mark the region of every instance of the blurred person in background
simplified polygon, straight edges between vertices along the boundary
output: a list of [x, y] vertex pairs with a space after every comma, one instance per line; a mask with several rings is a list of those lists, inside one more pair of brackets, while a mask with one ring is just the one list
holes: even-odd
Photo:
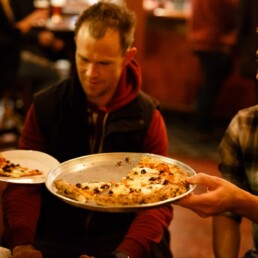
[[[0, 66], [0, 74], [1, 78], [0, 87], [0, 131], [4, 133], [7, 130], [16, 130], [16, 125], [14, 121], [17, 121], [17, 117], [14, 113], [14, 105], [13, 97], [17, 89], [16, 88], [18, 73], [21, 62], [20, 53], [21, 55], [21, 39], [22, 35], [20, 26], [25, 28], [27, 23], [22, 23], [16, 26], [12, 10], [10, 4], [8, 0], [0, 0], [0, 57], [1, 61]], [[30, 20], [36, 21], [39, 17], [31, 17]]]
[[49, 9], [35, 9], [34, 7], [33, 0], [9, 0], [10, 6], [13, 14], [13, 18], [16, 25], [20, 30], [21, 34], [21, 38], [20, 42], [21, 46], [21, 60], [18, 72], [18, 77], [32, 79], [32, 94], [37, 91], [57, 82], [60, 78], [53, 61], [55, 61], [54, 54], [60, 54], [64, 48], [64, 42], [60, 39], [56, 38], [52, 32], [42, 28], [35, 28], [39, 23], [39, 21], [44, 21], [46, 22], [49, 17]]
[[18, 70], [20, 58], [20, 43], [19, 45], [21, 35], [19, 29], [14, 26], [13, 15], [8, 2], [4, 0], [0, 0], [0, 18], [1, 16], [0, 23], [0, 58], [1, 60], [0, 65], [0, 69], [1, 83], [0, 81], [1, 99], [5, 96], [7, 90], [13, 83]]
[[[42, 151], [51, 155], [61, 162], [78, 157], [91, 154], [110, 152], [143, 152], [168, 155], [168, 141], [165, 123], [159, 110], [157, 101], [142, 91], [141, 69], [135, 58], [137, 50], [133, 46], [136, 21], [135, 14], [124, 5], [118, 5], [101, 1], [92, 5], [84, 11], [78, 19], [75, 28], [76, 58], [76, 72], [69, 78], [36, 94], [31, 107], [28, 112], [19, 144], [19, 148]], [[44, 184], [25, 185], [9, 184], [5, 190], [3, 197], [4, 229], [3, 239], [5, 243], [12, 251], [12, 257], [32, 258], [36, 257], [53, 258], [78, 258], [83, 254], [91, 255], [97, 258], [123, 257], [142, 258], [171, 258], [169, 227], [173, 214], [171, 205], [140, 211], [119, 213], [101, 212], [78, 208], [68, 204], [57, 198], [49, 192]]]
[[256, 67], [255, 53], [257, 48], [258, 42], [258, 36], [256, 32], [258, 29], [258, 0], [240, 0], [239, 4], [238, 13], [238, 22], [237, 27], [238, 31], [237, 46], [240, 68], [240, 75], [249, 80], [253, 81], [256, 86], [256, 102], [258, 102], [258, 82], [255, 78], [257, 66]]
[[[1, 54], [3, 57], [1, 65], [1, 73], [5, 73], [6, 71], [9, 79], [9, 74], [13, 74], [10, 79], [15, 92], [15, 85], [18, 81], [14, 80], [18, 78], [26, 78], [32, 80], [32, 93], [49, 85], [56, 82], [60, 79], [58, 74], [53, 64], [47, 59], [34, 54], [30, 50], [23, 51], [24, 43], [27, 36], [35, 24], [42, 19], [47, 19], [49, 14], [47, 10], [36, 10], [28, 13], [27, 15], [16, 20], [15, 9], [17, 11], [12, 4], [11, 0], [1, 0], [1, 6], [2, 10], [1, 19], [1, 26], [3, 29], [0, 33], [5, 39], [1, 40], [5, 47], [1, 48]], [[26, 1], [21, 1], [22, 5], [26, 6]], [[8, 91], [12, 91], [11, 87], [8, 87]], [[13, 1], [17, 4], [19, 1]], [[8, 39], [8, 43], [4, 40]]]
[[236, 17], [238, 0], [191, 0], [191, 4], [192, 12], [189, 21], [189, 38], [191, 46], [199, 61], [202, 74], [202, 84], [198, 89], [196, 101], [196, 119], [198, 130], [202, 133], [210, 133], [213, 129], [213, 109], [219, 94], [225, 81], [231, 73], [233, 65], [232, 62], [232, 50], [236, 42]]
[[[46, 17], [42, 19], [38, 19], [30, 29], [27, 32], [23, 34], [22, 48], [33, 53], [46, 58], [49, 60], [54, 61], [61, 59], [67, 58], [67, 51], [65, 43], [60, 37], [57, 37], [55, 33], [45, 28], [44, 27], [47, 22], [51, 12], [50, 7], [50, 2], [48, 7], [45, 8], [46, 11], [40, 10], [46, 13]], [[36, 0], [9, 0], [13, 11], [14, 18], [16, 22], [20, 22], [22, 20], [27, 16], [35, 12], [39, 11], [37, 7], [35, 6], [34, 1]]]
[[[30, 95], [33, 95], [37, 91], [59, 81], [61, 78], [53, 63], [46, 58], [31, 52], [30, 47], [26, 51], [24, 48], [26, 41], [30, 41], [33, 45], [37, 45], [36, 42], [33, 42], [31, 37], [28, 36], [34, 25], [40, 20], [46, 20], [49, 14], [47, 10], [36, 10], [28, 11], [28, 13], [19, 16], [18, 6], [23, 6], [23, 8], [30, 10], [25, 1], [7, 0], [1, 0], [0, 13], [1, 11], [0, 30], [0, 47], [1, 62], [0, 67], [1, 81], [0, 128], [3, 130], [10, 127], [16, 127], [16, 122], [14, 122], [22, 119], [22, 117], [17, 120], [17, 116], [14, 112], [14, 110], [19, 109], [22, 113], [19, 112], [18, 116], [24, 115], [24, 107], [29, 103], [23, 103], [23, 88], [20, 87], [23, 80], [27, 80], [31, 81], [30, 90]], [[42, 38], [43, 43], [49, 42], [48, 37], [41, 37], [38, 32], [37, 39]], [[22, 101], [22, 104], [17, 105], [18, 101]], [[19, 123], [19, 129], [21, 126], [21, 121]], [[59, 43], [61, 49], [63, 45]], [[28, 37], [28, 40], [24, 40]]]

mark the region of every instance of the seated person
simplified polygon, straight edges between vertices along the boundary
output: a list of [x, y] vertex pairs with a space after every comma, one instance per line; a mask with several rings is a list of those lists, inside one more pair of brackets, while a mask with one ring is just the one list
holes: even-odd
[[43, 28], [39, 28], [32, 26], [33, 25], [37, 25], [41, 20], [46, 22], [49, 17], [50, 10], [46, 9], [47, 10], [39, 9], [35, 9], [34, 4], [34, 0], [9, 0], [13, 13], [16, 23], [18, 23], [31, 15], [42, 14], [46, 16], [37, 17], [39, 18], [35, 21], [32, 20], [32, 25], [26, 28], [23, 32], [22, 47], [23, 50], [26, 50], [52, 61], [55, 61], [59, 59], [67, 59], [67, 51], [65, 42], [61, 38], [56, 36], [53, 32]]
[[[134, 59], [137, 50], [133, 45], [135, 26], [135, 15], [124, 5], [120, 5], [104, 2], [100, 2], [91, 6], [82, 13], [76, 24], [75, 32], [76, 52], [75, 56], [77, 72], [70, 78], [54, 86], [37, 93], [32, 105], [28, 112], [19, 144], [20, 149], [29, 149], [43, 151], [53, 156], [61, 162], [77, 157], [102, 152], [143, 152], [167, 155], [168, 143], [165, 123], [155, 100], [141, 91], [141, 77], [139, 64]], [[116, 257], [153, 258], [171, 258], [168, 228], [172, 219], [172, 206], [168, 206], [126, 213], [110, 213], [93, 211], [74, 207], [58, 199], [47, 190], [44, 184], [33, 185], [9, 184], [3, 195], [4, 227], [3, 237], [5, 245], [12, 250], [12, 257], [77, 258], [84, 254], [99, 258]]]

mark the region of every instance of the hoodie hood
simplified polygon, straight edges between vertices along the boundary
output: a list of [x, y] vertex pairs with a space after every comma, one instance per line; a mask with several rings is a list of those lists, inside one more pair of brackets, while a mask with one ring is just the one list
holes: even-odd
[[122, 73], [118, 86], [114, 95], [112, 99], [109, 104], [105, 107], [101, 107], [101, 111], [102, 110], [106, 112], [112, 112], [124, 106], [133, 100], [138, 94], [141, 88], [142, 83], [141, 70], [139, 65], [137, 61], [133, 60], [123, 69]]

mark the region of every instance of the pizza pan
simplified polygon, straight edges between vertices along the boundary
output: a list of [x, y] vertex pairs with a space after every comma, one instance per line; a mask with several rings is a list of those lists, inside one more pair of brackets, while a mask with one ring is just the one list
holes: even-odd
[[189, 166], [177, 160], [158, 155], [145, 153], [132, 153], [125, 152], [121, 153], [103, 153], [84, 156], [69, 160], [60, 164], [60, 165], [49, 172], [45, 182], [47, 188], [51, 193], [65, 202], [71, 205], [82, 208], [91, 210], [107, 212], [129, 212], [138, 210], [158, 207], [163, 205], [167, 205], [187, 195], [195, 189], [195, 185], [190, 185], [189, 190], [185, 193], [176, 197], [158, 202], [147, 204], [120, 206], [101, 206], [92, 201], [82, 203], [57, 194], [57, 190], [54, 185], [54, 181], [61, 179], [65, 180], [72, 184], [90, 182], [102, 182], [114, 180], [115, 181], [119, 181], [122, 177], [126, 176], [131, 169], [137, 164], [143, 156], [149, 156], [171, 164], [177, 165], [185, 171], [187, 172], [188, 176], [192, 176], [196, 174], [194, 170]]

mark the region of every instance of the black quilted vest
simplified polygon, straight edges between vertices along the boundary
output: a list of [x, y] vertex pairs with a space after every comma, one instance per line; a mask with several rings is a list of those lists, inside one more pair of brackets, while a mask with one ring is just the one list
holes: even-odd
[[[68, 80], [54, 87], [50, 88], [36, 95], [34, 99], [34, 104], [38, 122], [46, 141], [46, 152], [55, 157], [61, 162], [73, 158], [85, 155], [90, 154], [89, 145], [89, 133], [90, 127], [88, 123], [87, 111], [87, 103], [85, 94], [77, 81]], [[157, 102], [145, 93], [140, 92], [138, 96], [130, 103], [115, 112], [110, 113], [106, 122], [103, 146], [103, 152], [144, 152], [143, 145], [144, 138], [151, 122], [155, 108], [157, 108]]]

